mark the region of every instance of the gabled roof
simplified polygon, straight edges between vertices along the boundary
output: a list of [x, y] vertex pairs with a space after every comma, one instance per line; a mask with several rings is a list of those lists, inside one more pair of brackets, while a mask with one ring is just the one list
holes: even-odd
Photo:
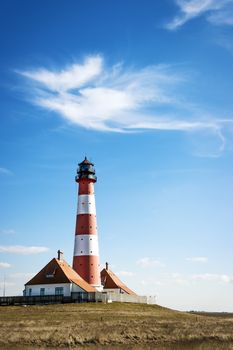
[[114, 289], [118, 288], [122, 289], [125, 293], [132, 295], [136, 295], [136, 293], [135, 293], [126, 286], [111, 270], [107, 269], [104, 268], [101, 272], [101, 282], [104, 288], [109, 289]]
[[44, 268], [29, 281], [25, 285], [51, 284], [68, 283], [74, 283], [82, 289], [87, 292], [95, 292], [96, 290], [76, 273], [68, 263], [64, 260], [60, 260], [53, 258]]

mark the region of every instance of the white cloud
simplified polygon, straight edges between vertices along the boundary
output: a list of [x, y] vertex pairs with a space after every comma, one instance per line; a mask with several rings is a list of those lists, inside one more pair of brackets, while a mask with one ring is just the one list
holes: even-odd
[[52, 91], [60, 92], [67, 91], [72, 89], [79, 88], [88, 82], [93, 80], [97, 76], [101, 74], [102, 68], [102, 58], [99, 56], [90, 56], [85, 59], [82, 65], [78, 64], [74, 64], [59, 72], [54, 72], [44, 69], [40, 69], [36, 71], [30, 71], [21, 73], [25, 76], [42, 84], [47, 88]]
[[233, 25], [232, 17], [233, 13], [233, 7], [232, 9], [233, 0], [175, 0], [176, 3], [180, 9], [180, 13], [170, 22], [166, 24], [166, 28], [170, 30], [174, 30], [180, 27], [190, 20], [197, 17], [204, 15], [206, 16], [207, 20], [216, 25]]
[[35, 254], [47, 252], [49, 249], [49, 248], [41, 246], [23, 246], [17, 245], [15, 246], [0, 246], [0, 253], [8, 253], [23, 254], [27, 255], [28, 254]]
[[12, 279], [31, 279], [35, 274], [36, 273], [31, 273], [17, 272], [19, 273], [14, 273], [9, 275], [8, 277]]
[[189, 283], [189, 282], [188, 278], [184, 277], [179, 273], [174, 273], [171, 275], [171, 279], [172, 283], [179, 285], [188, 285]]
[[183, 285], [186, 286], [194, 284], [195, 282], [200, 283], [201, 281], [205, 282], [218, 283], [233, 283], [233, 276], [232, 276], [225, 274], [206, 273], [198, 274], [183, 275], [179, 273], [173, 273], [169, 275], [168, 274], [166, 281], [169, 284]]
[[191, 279], [196, 280], [211, 281], [216, 282], [233, 283], [233, 276], [231, 276], [224, 274], [220, 274], [204, 273], [205, 274], [200, 274], [192, 275]]
[[185, 259], [188, 260], [186, 261], [201, 263], [205, 263], [209, 260], [208, 259], [207, 257], [190, 257]]
[[128, 271], [120, 271], [115, 273], [117, 274], [115, 275], [119, 276], [130, 277], [135, 276], [135, 273]]
[[164, 283], [158, 280], [155, 280], [150, 278], [146, 280], [144, 279], [140, 281], [140, 284], [144, 286], [162, 286]]
[[55, 112], [68, 122], [89, 129], [101, 131], [127, 132], [146, 129], [191, 131], [204, 130], [220, 130], [222, 126], [219, 121], [213, 118], [197, 116], [185, 101], [182, 93], [178, 93], [180, 85], [184, 84], [187, 79], [187, 73], [178, 73], [173, 66], [165, 65], [153, 65], [138, 69], [129, 68], [125, 69], [121, 63], [108, 68], [105, 64], [102, 56], [88, 56], [82, 64], [78, 63], [67, 66], [65, 70], [55, 71], [40, 68], [36, 70], [20, 72], [22, 76], [30, 79], [34, 84], [31, 90], [33, 103], [51, 111]]
[[147, 268], [160, 267], [164, 267], [165, 265], [158, 260], [157, 260], [153, 258], [146, 257], [142, 258], [137, 261], [137, 265], [143, 268]]
[[9, 268], [12, 266], [8, 263], [4, 262], [0, 262], [0, 269], [3, 268]]
[[0, 167], [0, 174], [5, 175], [13, 175], [12, 171], [11, 171], [8, 169], [4, 167]]
[[230, 12], [228, 8], [228, 10], [224, 10], [211, 13], [208, 17], [208, 21], [215, 25], [227, 25], [232, 26], [233, 24], [233, 8], [231, 8]]
[[230, 117], [225, 119], [213, 116], [206, 112], [192, 102], [188, 102], [185, 97], [186, 91], [184, 84], [188, 81], [188, 74], [183, 67], [168, 65], [152, 65], [137, 69], [135, 68], [124, 67], [122, 63], [107, 67], [102, 56], [89, 56], [80, 63], [76, 63], [59, 70], [51, 70], [39, 68], [34, 70], [19, 72], [22, 76], [30, 80], [32, 84], [27, 92], [27, 97], [31, 95], [31, 102], [58, 115], [70, 125], [76, 125], [88, 129], [105, 132], [134, 132], [150, 130], [179, 131], [189, 133], [190, 139], [195, 131], [195, 140], [199, 135], [203, 140], [197, 144], [198, 152], [194, 152], [195, 156], [212, 157], [220, 157], [225, 149], [226, 143], [224, 132], [233, 121]]

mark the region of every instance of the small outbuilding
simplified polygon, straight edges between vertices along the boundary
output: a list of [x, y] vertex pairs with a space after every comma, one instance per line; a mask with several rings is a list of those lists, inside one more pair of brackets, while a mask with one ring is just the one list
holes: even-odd
[[63, 254], [59, 249], [58, 253], [58, 257], [53, 259], [38, 273], [29, 281], [25, 285], [24, 295], [29, 296], [60, 295], [71, 296], [71, 293], [78, 292], [95, 292], [96, 290], [72, 269], [72, 267], [63, 259]]
[[120, 294], [125, 294], [132, 295], [136, 296], [136, 293], [134, 292], [125, 285], [109, 268], [108, 265], [108, 263], [106, 263], [106, 267], [101, 271], [101, 283], [103, 286], [103, 292], [108, 292]]

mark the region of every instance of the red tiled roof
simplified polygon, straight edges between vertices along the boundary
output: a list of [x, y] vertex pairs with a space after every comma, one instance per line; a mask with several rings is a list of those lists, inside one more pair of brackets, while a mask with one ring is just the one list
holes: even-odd
[[121, 289], [128, 294], [132, 295], [136, 295], [136, 293], [135, 293], [126, 286], [112, 271], [108, 269], [108, 270], [104, 268], [101, 272], [101, 282], [104, 287], [104, 288], [111, 289], [119, 288]]
[[95, 292], [95, 289], [77, 274], [68, 263], [64, 260], [60, 260], [53, 258], [44, 268], [29, 281], [25, 285], [51, 284], [64, 283], [68, 283], [72, 282], [79, 286], [82, 289], [87, 292]]

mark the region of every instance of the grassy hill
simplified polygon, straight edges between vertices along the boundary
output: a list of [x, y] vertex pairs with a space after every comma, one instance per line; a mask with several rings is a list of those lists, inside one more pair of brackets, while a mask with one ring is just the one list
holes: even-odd
[[233, 349], [233, 315], [213, 317], [209, 314], [205, 316], [174, 311], [157, 305], [131, 304], [120, 303], [104, 304], [88, 303], [90, 304], [74, 304], [16, 307], [0, 307], [0, 350], [11, 345], [15, 350], [15, 345], [21, 345], [23, 349], [26, 345], [48, 347], [81, 347], [93, 344], [102, 345], [123, 345], [122, 349], [129, 349], [133, 345], [139, 345], [138, 349], [146, 349], [147, 345], [152, 349], [165, 344], [173, 344], [172, 350], [176, 348], [174, 344], [192, 344], [204, 342], [211, 342], [211, 349], [222, 349], [219, 344], [228, 343], [227, 349]]

